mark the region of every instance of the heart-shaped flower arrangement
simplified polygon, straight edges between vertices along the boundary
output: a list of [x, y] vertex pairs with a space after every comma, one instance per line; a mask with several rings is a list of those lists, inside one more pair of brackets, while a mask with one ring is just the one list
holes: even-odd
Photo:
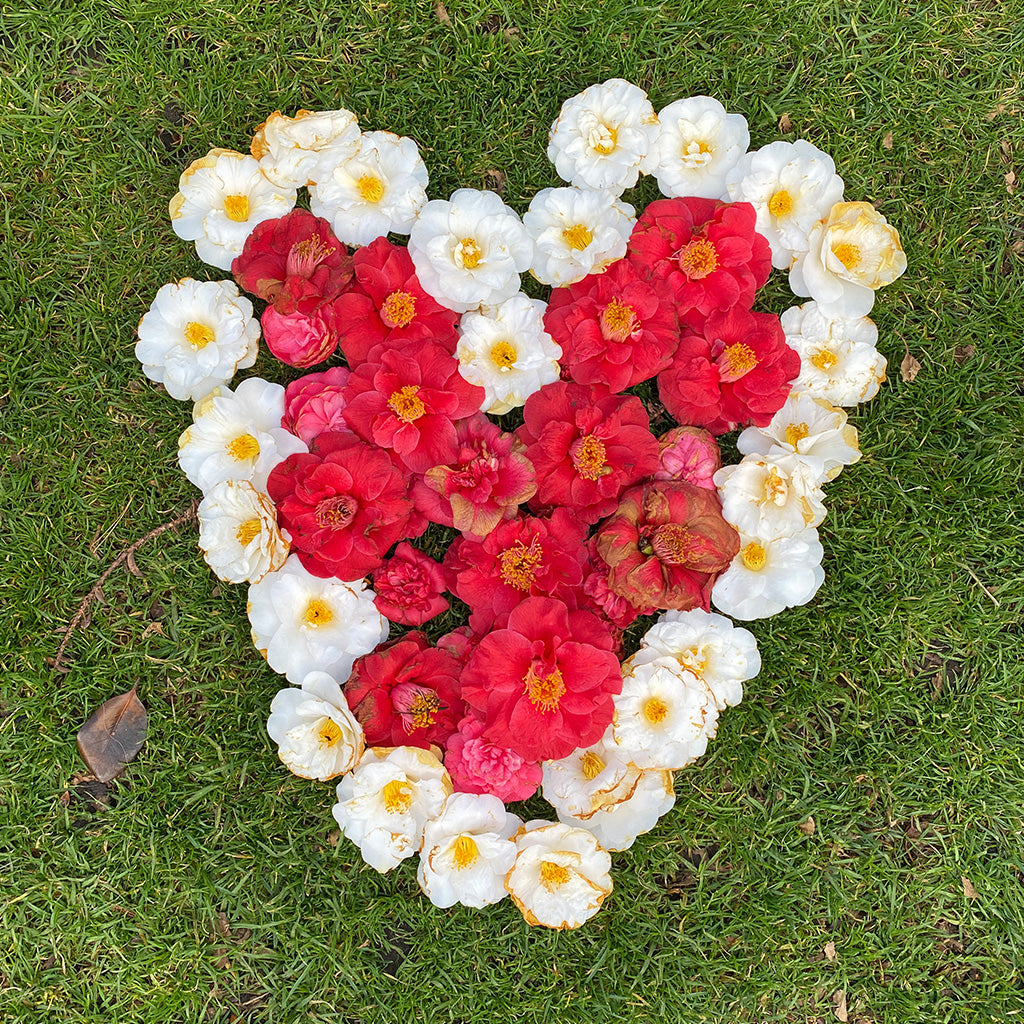
[[[875, 395], [886, 369], [868, 313], [876, 290], [906, 269], [897, 234], [868, 202], [846, 202], [832, 159], [808, 143], [778, 141], [750, 153], [746, 120], [707, 96], [677, 100], [656, 114], [642, 89], [613, 79], [567, 100], [551, 130], [548, 155], [568, 186], [541, 190], [521, 218], [495, 193], [464, 189], [428, 202], [427, 172], [414, 140], [360, 128], [350, 111], [275, 113], [257, 130], [249, 155], [217, 149], [185, 170], [170, 208], [174, 231], [235, 280], [165, 285], [140, 323], [136, 353], [148, 377], [196, 407], [179, 449], [181, 469], [202, 492], [199, 545], [220, 579], [247, 583], [254, 646], [290, 684], [272, 700], [268, 729], [287, 768], [306, 779], [339, 779], [334, 817], [370, 865], [383, 873], [419, 853], [418, 882], [435, 905], [484, 907], [510, 895], [529, 923], [573, 929], [592, 916], [612, 889], [609, 851], [624, 851], [674, 804], [673, 773], [697, 759], [761, 662], [753, 636], [719, 613], [750, 621], [809, 601], [822, 583], [822, 485], [859, 457], [856, 433], [843, 410]], [[283, 363], [304, 369], [341, 354], [333, 366], [281, 385], [256, 377], [224, 386], [255, 361], [261, 327], [266, 346]], [[751, 309], [772, 268], [788, 269], [792, 291], [811, 300], [778, 316]], [[469, 606], [469, 621], [432, 643], [418, 627], [448, 609], [445, 589]], [[655, 377], [662, 407], [679, 425], [655, 437], [643, 400], [625, 391]], [[524, 822], [504, 806], [540, 789], [559, 819]], [[663, 195], [639, 215], [619, 197], [644, 174], [653, 174]], [[433, 522], [454, 537], [441, 564], [411, 544]], [[740, 427], [741, 463], [722, 468], [715, 436]], [[624, 662], [623, 631], [640, 616], [663, 612]], [[520, 292], [523, 271], [553, 288], [547, 303]], [[506, 431], [487, 417], [522, 408], [520, 426]], [[242, 289], [266, 303], [259, 323]], [[312, 212], [294, 206], [306, 186]], [[389, 639], [391, 624], [413, 628]]]

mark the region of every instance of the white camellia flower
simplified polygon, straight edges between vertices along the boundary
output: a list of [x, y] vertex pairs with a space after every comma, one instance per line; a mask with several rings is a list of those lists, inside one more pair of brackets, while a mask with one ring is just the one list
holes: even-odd
[[660, 127], [656, 144], [657, 163], [652, 173], [656, 176], [660, 190], [666, 197], [696, 197], [721, 200], [726, 194], [726, 178], [747, 150], [750, 140], [747, 120], [741, 115], [728, 113], [718, 100], [707, 96], [695, 96], [674, 101], [657, 114]]
[[370, 748], [366, 751], [354, 770], [342, 778], [337, 787], [337, 802], [333, 809], [333, 815], [346, 836], [359, 847], [364, 861], [379, 872], [387, 872], [418, 851], [422, 842], [426, 823], [439, 815], [452, 790], [450, 777], [433, 751], [403, 746]]
[[523, 217], [523, 223], [534, 241], [535, 251], [531, 272], [542, 283], [557, 286], [565, 286], [581, 280], [589, 274], [601, 272], [611, 263], [625, 255], [629, 237], [636, 222], [635, 209], [606, 193], [590, 189], [566, 188], [546, 188], [537, 193]]
[[792, 386], [838, 406], [852, 407], [875, 396], [886, 376], [887, 360], [876, 348], [878, 333], [876, 325], [867, 317], [851, 318], [825, 316], [818, 304], [812, 301], [786, 310], [780, 318], [786, 341], [801, 357], [801, 372]]
[[300, 688], [290, 687], [280, 690], [272, 701], [267, 727], [271, 739], [278, 744], [279, 757], [292, 773], [300, 777], [326, 782], [353, 769], [364, 752], [364, 733], [362, 727], [350, 710], [337, 680], [320, 670], [306, 674]]
[[818, 474], [819, 482], [835, 479], [844, 467], [861, 459], [856, 428], [847, 422], [847, 414], [841, 409], [804, 391], [792, 390], [782, 408], [777, 411], [766, 427], [747, 427], [737, 438], [737, 447], [742, 454], [762, 455], [772, 458], [783, 455], [795, 454]]
[[135, 354], [148, 378], [163, 385], [174, 399], [196, 401], [214, 388], [231, 380], [237, 370], [251, 367], [257, 358], [261, 324], [253, 316], [253, 306], [232, 281], [201, 282], [188, 278], [161, 287], [150, 308], [140, 321]]
[[387, 132], [376, 131], [363, 134], [354, 153], [337, 164], [330, 176], [310, 187], [310, 206], [313, 213], [330, 221], [337, 237], [347, 245], [365, 245], [390, 232], [408, 234], [425, 202], [428, 172], [414, 140]]
[[522, 826], [521, 818], [507, 812], [501, 800], [491, 795], [457, 792], [449, 796], [439, 816], [425, 824], [417, 876], [421, 888], [435, 906], [446, 908], [457, 904], [479, 908], [499, 902], [508, 894], [503, 882], [516, 857], [516, 848], [510, 837]]
[[873, 307], [875, 290], [895, 281], [907, 269], [907, 260], [898, 233], [869, 202], [841, 202], [834, 205], [827, 217], [812, 228], [808, 238], [808, 251], [797, 257], [790, 271], [789, 282], [794, 294], [814, 298], [825, 316], [853, 318], [865, 316]]
[[746, 621], [772, 616], [785, 609], [805, 604], [813, 598], [825, 578], [821, 563], [824, 554], [816, 529], [808, 528], [791, 536], [768, 540], [740, 533], [741, 550], [729, 567], [716, 579], [712, 592], [712, 602], [720, 611], [734, 618]]
[[258, 160], [263, 173], [272, 182], [284, 188], [296, 189], [329, 179], [334, 168], [357, 151], [361, 134], [355, 114], [345, 109], [317, 112], [299, 109], [293, 119], [275, 110], [257, 130], [250, 146], [253, 157]]
[[657, 657], [646, 661], [628, 659], [623, 665], [623, 689], [614, 699], [615, 711], [613, 731], [622, 755], [639, 768], [673, 771], [684, 767], [703, 755], [709, 741], [716, 736], [719, 712], [714, 694], [701, 678], [682, 668], [674, 657]]
[[493, 192], [459, 188], [448, 200], [434, 200], [426, 203], [412, 227], [407, 247], [419, 280], [425, 291], [441, 304], [459, 313], [500, 302], [519, 292], [521, 275], [533, 262], [533, 243], [518, 215]]
[[726, 617], [695, 608], [688, 611], [665, 611], [643, 637], [641, 648], [633, 657], [634, 665], [661, 658], [674, 658], [682, 669], [699, 677], [709, 688], [719, 711], [742, 702], [743, 682], [754, 678], [760, 672], [761, 660], [755, 637], [747, 630], [735, 627]]
[[505, 880], [507, 890], [528, 923], [560, 930], [577, 928], [597, 913], [603, 901], [612, 892], [611, 858], [589, 831], [563, 824], [537, 820], [525, 824], [515, 836], [517, 857]]
[[550, 131], [547, 155], [561, 178], [573, 185], [619, 194], [636, 183], [640, 173], [650, 173], [656, 161], [656, 143], [659, 127], [657, 117], [644, 91], [623, 79], [613, 79], [593, 85], [563, 103], [559, 114]]
[[205, 493], [216, 484], [226, 480], [249, 480], [258, 491], [265, 492], [267, 477], [273, 468], [291, 454], [309, 450], [303, 441], [280, 426], [284, 408], [284, 388], [279, 385], [254, 377], [241, 382], [234, 391], [225, 387], [216, 388], [195, 404], [193, 424], [179, 437], [179, 464], [190, 481]]
[[542, 790], [544, 798], [558, 811], [559, 815], [566, 814], [581, 820], [589, 818], [603, 807], [620, 802], [631, 795], [639, 779], [639, 770], [630, 764], [617, 747], [610, 727], [601, 741], [586, 748], [579, 748], [565, 758], [545, 762], [542, 767]]
[[262, 172], [256, 158], [230, 150], [212, 149], [208, 155], [193, 162], [179, 178], [179, 190], [170, 202], [169, 209], [173, 230], [182, 239], [195, 242], [197, 253], [203, 261], [222, 270], [230, 271], [232, 262], [241, 253], [246, 239], [254, 227], [262, 221], [283, 216], [294, 207], [297, 194], [295, 188], [282, 188], [272, 183]]
[[367, 588], [364, 580], [346, 583], [333, 578], [320, 578], [309, 573], [293, 554], [282, 568], [249, 587], [247, 609], [254, 645], [273, 669], [298, 686], [310, 671], [323, 671], [340, 680], [348, 679], [355, 659], [370, 652], [388, 636], [389, 623], [376, 609], [373, 591]]
[[495, 306], [462, 315], [458, 329], [459, 339], [456, 350], [461, 376], [470, 383], [483, 387], [486, 393], [480, 409], [486, 413], [498, 416], [524, 404], [527, 399], [544, 385], [558, 380], [560, 371], [558, 361], [562, 355], [561, 348], [544, 329], [543, 318], [547, 305], [541, 300], [533, 300], [521, 292]]
[[793, 454], [772, 457], [748, 455], [738, 464], [722, 467], [713, 476], [721, 500], [723, 518], [741, 532], [768, 539], [792, 535], [807, 527], [816, 527], [823, 521], [826, 511], [823, 503], [824, 495], [814, 470]]
[[218, 577], [230, 583], [257, 582], [267, 574], [282, 567], [288, 557], [290, 540], [277, 526], [275, 506], [268, 496], [256, 490], [249, 481], [227, 480], [214, 485], [205, 496], [197, 511], [199, 526], [199, 546], [207, 563]]
[[843, 197], [844, 182], [835, 172], [835, 165], [831, 157], [804, 140], [777, 141], [745, 155], [728, 175], [727, 188], [729, 201], [750, 203], [756, 211], [756, 230], [769, 240], [774, 268], [789, 269], [799, 254], [808, 252], [810, 232]]

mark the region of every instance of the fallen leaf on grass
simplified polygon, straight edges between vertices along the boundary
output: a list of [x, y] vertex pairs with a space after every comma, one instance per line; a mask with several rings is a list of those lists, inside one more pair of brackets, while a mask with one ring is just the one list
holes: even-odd
[[828, 941], [823, 948], [823, 951], [825, 956], [829, 962], [834, 962], [836, 959], [836, 948], [834, 942]]
[[79, 752], [91, 772], [104, 784], [120, 774], [144, 745], [148, 724], [147, 712], [136, 694], [136, 687], [108, 700], [94, 712], [78, 732], [77, 743]]
[[975, 900], [980, 898], [979, 894], [975, 889], [973, 885], [967, 876], [962, 876], [961, 880], [964, 896], [969, 899]]
[[846, 996], [845, 990], [839, 988], [833, 995], [833, 1002], [835, 1006], [835, 1015], [840, 1022], [848, 1022], [848, 1016]]
[[893, 146], [893, 133], [890, 131], [883, 137], [882, 144], [883, 149], [888, 150], [892, 150]]
[[1014, 172], [1010, 171], [1004, 175], [1004, 179], [1007, 192], [1011, 195], [1013, 195], [1015, 191], [1015, 187], [1017, 179]]
[[504, 196], [506, 181], [506, 175], [501, 171], [496, 169], [492, 169], [485, 172], [485, 177], [494, 184], [488, 186], [500, 196]]
[[436, 0], [434, 7], [435, 15], [439, 23], [447, 25], [451, 25], [451, 19], [444, 4], [440, 0]]
[[959, 365], [961, 365], [975, 354], [976, 346], [971, 344], [961, 346], [957, 346], [954, 352], [954, 361]]
[[908, 350], [901, 363], [900, 368], [901, 378], [907, 383], [913, 382], [921, 369], [921, 365], [917, 359], [911, 355]]
[[810, 836], [814, 834], [816, 826], [813, 816], [809, 816], [807, 820], [801, 823], [796, 827], [805, 835]]
[[784, 113], [780, 118], [778, 123], [779, 131], [784, 134], [792, 131], [793, 125], [788, 113]]

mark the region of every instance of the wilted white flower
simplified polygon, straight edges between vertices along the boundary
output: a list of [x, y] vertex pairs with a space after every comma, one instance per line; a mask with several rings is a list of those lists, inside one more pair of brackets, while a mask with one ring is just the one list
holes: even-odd
[[565, 758], [545, 762], [542, 767], [542, 790], [544, 798], [560, 813], [580, 819], [587, 819], [603, 807], [624, 800], [633, 792], [640, 773], [617, 748], [610, 728], [603, 739], [587, 748], [579, 748]]
[[361, 133], [355, 115], [346, 109], [316, 112], [300, 109], [293, 119], [275, 110], [257, 130], [251, 144], [251, 151], [265, 176], [280, 187], [294, 189], [328, 180], [335, 166], [352, 155], [357, 149]]
[[199, 545], [209, 566], [219, 578], [230, 583], [257, 582], [267, 574], [282, 567], [288, 556], [290, 542], [277, 526], [275, 506], [268, 496], [256, 490], [249, 481], [229, 480], [213, 485], [198, 507]]

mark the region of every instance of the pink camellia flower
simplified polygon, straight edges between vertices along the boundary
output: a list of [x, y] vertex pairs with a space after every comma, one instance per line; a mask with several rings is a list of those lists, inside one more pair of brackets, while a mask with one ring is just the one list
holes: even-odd
[[582, 522], [590, 525], [614, 510], [624, 489], [653, 473], [658, 463], [658, 441], [649, 430], [649, 419], [642, 402], [634, 396], [609, 395], [593, 387], [558, 380], [528, 398], [524, 408], [524, 423], [516, 432], [537, 472], [537, 493], [529, 504], [538, 511], [561, 506], [570, 508]]
[[285, 409], [281, 423], [282, 427], [299, 437], [309, 445], [320, 434], [328, 431], [347, 430], [342, 415], [345, 403], [343, 390], [348, 380], [349, 370], [344, 367], [333, 367], [325, 371], [308, 374], [289, 384], [285, 390]]
[[717, 490], [712, 478], [721, 465], [721, 457], [718, 445], [711, 433], [698, 427], [682, 426], [671, 429], [659, 437], [659, 465], [651, 479], [660, 481], [681, 480], [712, 491]]
[[506, 628], [491, 632], [475, 647], [462, 674], [462, 698], [484, 721], [483, 739], [512, 750], [530, 762], [567, 757], [574, 749], [596, 743], [604, 733], [614, 714], [613, 696], [622, 690], [622, 677], [609, 629], [589, 611], [570, 611], [562, 602], [544, 597], [529, 597], [511, 611]]
[[639, 609], [660, 608], [686, 611], [697, 606], [709, 611], [710, 591], [717, 575], [726, 569], [739, 550], [739, 534], [724, 520], [717, 494], [684, 481], [649, 482], [625, 492], [616, 513], [600, 525], [596, 537], [597, 552], [609, 567], [609, 588]]
[[392, 556], [372, 573], [376, 608], [390, 621], [406, 625], [418, 626], [448, 609], [450, 603], [441, 595], [445, 588], [444, 572], [440, 564], [406, 542], [398, 544]]
[[464, 536], [479, 539], [486, 535], [501, 521], [515, 516], [519, 505], [533, 496], [536, 490], [536, 475], [530, 461], [522, 454], [523, 446], [512, 434], [504, 433], [483, 414], [478, 413], [455, 424], [459, 447], [457, 455], [451, 464], [433, 467], [413, 482], [411, 494], [417, 509], [433, 522], [460, 530]]
[[367, 441], [394, 451], [408, 468], [416, 473], [423, 473], [435, 466], [452, 464], [460, 451], [455, 422], [478, 412], [484, 397], [484, 390], [465, 381], [459, 373], [457, 361], [442, 346], [426, 341], [407, 350], [393, 351], [377, 349], [375, 362], [363, 363], [352, 373], [346, 391], [345, 419], [351, 429]]
[[535, 793], [542, 779], [542, 770], [539, 763], [527, 760], [511, 749], [493, 743], [482, 737], [486, 723], [474, 715], [466, 715], [448, 739], [444, 763], [451, 777], [455, 791], [482, 794], [490, 794], [507, 803], [527, 799]]
[[288, 314], [279, 314], [273, 306], [268, 306], [262, 314], [261, 321], [264, 339], [271, 352], [284, 363], [299, 368], [306, 368], [326, 360], [337, 349], [337, 337], [333, 310], [329, 304], [320, 307], [309, 314], [296, 311]]

